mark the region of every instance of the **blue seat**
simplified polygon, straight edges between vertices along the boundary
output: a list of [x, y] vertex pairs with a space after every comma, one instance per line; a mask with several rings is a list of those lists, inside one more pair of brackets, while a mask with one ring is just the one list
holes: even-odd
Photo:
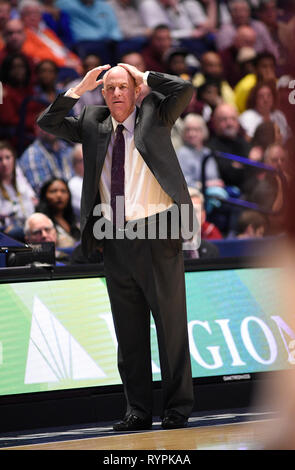
[[233, 239], [215, 240], [209, 240], [219, 249], [220, 257], [238, 257], [245, 256], [243, 257], [261, 256], [265, 255], [275, 241], [279, 239], [278, 237], [266, 237], [262, 238]]

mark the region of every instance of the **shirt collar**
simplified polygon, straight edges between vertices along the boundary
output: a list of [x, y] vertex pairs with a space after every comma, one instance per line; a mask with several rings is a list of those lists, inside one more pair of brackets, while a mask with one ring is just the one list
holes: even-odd
[[114, 131], [115, 132], [118, 125], [119, 124], [123, 124], [125, 128], [128, 132], [133, 133], [134, 131], [136, 116], [136, 107], [135, 107], [133, 112], [129, 115], [125, 121], [121, 123], [118, 123], [113, 116], [111, 117]]

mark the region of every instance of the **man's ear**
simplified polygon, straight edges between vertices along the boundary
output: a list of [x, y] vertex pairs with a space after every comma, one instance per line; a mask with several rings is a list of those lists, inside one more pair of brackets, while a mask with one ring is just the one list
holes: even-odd
[[142, 90], [142, 86], [141, 85], [137, 85], [135, 88], [135, 92], [136, 98], [137, 99], [140, 94], [141, 90]]

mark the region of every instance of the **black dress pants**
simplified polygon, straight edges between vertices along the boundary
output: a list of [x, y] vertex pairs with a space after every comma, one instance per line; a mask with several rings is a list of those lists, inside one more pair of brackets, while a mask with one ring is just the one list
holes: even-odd
[[150, 313], [152, 312], [156, 327], [160, 361], [163, 398], [163, 416], [170, 410], [175, 410], [187, 418], [192, 410], [194, 400], [190, 357], [188, 341], [186, 304], [183, 257], [181, 241], [177, 239], [130, 239], [125, 235], [123, 239], [104, 239], [104, 262], [107, 285], [118, 344], [118, 366], [127, 402], [127, 414], [131, 412], [143, 418], [151, 417], [153, 412], [152, 393], [152, 374], [150, 336]]

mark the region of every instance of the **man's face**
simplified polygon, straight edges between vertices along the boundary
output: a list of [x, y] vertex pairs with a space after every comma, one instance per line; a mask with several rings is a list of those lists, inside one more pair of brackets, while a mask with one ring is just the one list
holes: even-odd
[[262, 86], [257, 93], [256, 100], [256, 110], [262, 114], [271, 112], [272, 109], [274, 104], [274, 98], [271, 89], [267, 86]]
[[273, 146], [266, 155], [265, 161], [265, 165], [266, 164], [272, 167], [278, 171], [286, 171], [287, 167], [287, 156], [285, 150], [280, 146]]
[[204, 137], [204, 131], [203, 127], [199, 121], [198, 120], [198, 119], [191, 118], [186, 121], [184, 128], [183, 137], [183, 138], [186, 143], [193, 147], [197, 148], [202, 146], [203, 145]]
[[214, 117], [214, 125], [215, 131], [217, 135], [222, 136], [229, 138], [234, 138], [237, 136], [239, 129], [238, 113], [234, 108], [228, 105], [222, 105], [216, 109]]
[[170, 29], [163, 28], [156, 30], [152, 37], [151, 42], [153, 48], [159, 55], [163, 55], [166, 51], [170, 49], [172, 45], [172, 41], [171, 34], [169, 30]]
[[208, 75], [212, 77], [219, 78], [222, 76], [223, 72], [223, 68], [221, 58], [215, 53], [211, 52], [203, 55], [202, 60], [202, 69], [205, 74]]
[[278, 12], [277, 6], [275, 0], [270, 0], [269, 2], [264, 4], [262, 9], [259, 13], [259, 19], [268, 26], [275, 26], [277, 22]]
[[268, 81], [276, 79], [275, 66], [273, 59], [269, 58], [262, 58], [257, 65], [256, 70], [258, 77], [264, 81]]
[[40, 214], [40, 217], [31, 220], [30, 227], [30, 232], [27, 237], [27, 241], [33, 243], [39, 243], [52, 242], [56, 243], [57, 239], [56, 230], [52, 222], [45, 217], [42, 217]]
[[27, 6], [23, 11], [22, 15], [22, 19], [24, 24], [26, 28], [38, 29], [42, 16], [41, 10], [39, 7], [31, 6]]
[[248, 24], [250, 17], [250, 10], [249, 6], [246, 1], [242, 1], [236, 3], [232, 5], [231, 10], [231, 14], [233, 23], [237, 26]]
[[111, 69], [105, 74], [104, 81], [104, 86], [102, 92], [106, 103], [109, 108], [111, 115], [121, 124], [134, 110], [137, 98], [140, 92], [140, 87], [136, 87], [134, 79], [131, 76], [123, 67], [117, 66]]
[[9, 4], [8, 2], [0, 5], [0, 30], [2, 30], [5, 26], [6, 22], [10, 19], [10, 15], [11, 9]]
[[235, 40], [235, 44], [237, 48], [245, 47], [249, 47], [254, 48], [256, 41], [256, 33], [252, 27], [248, 26], [245, 25], [238, 28], [237, 33]]
[[5, 30], [3, 34], [5, 42], [10, 51], [11, 50], [17, 51], [21, 49], [21, 47], [25, 40], [25, 36], [24, 29], [21, 22], [19, 20], [15, 19], [16, 20], [11, 20], [6, 23], [6, 25]]

